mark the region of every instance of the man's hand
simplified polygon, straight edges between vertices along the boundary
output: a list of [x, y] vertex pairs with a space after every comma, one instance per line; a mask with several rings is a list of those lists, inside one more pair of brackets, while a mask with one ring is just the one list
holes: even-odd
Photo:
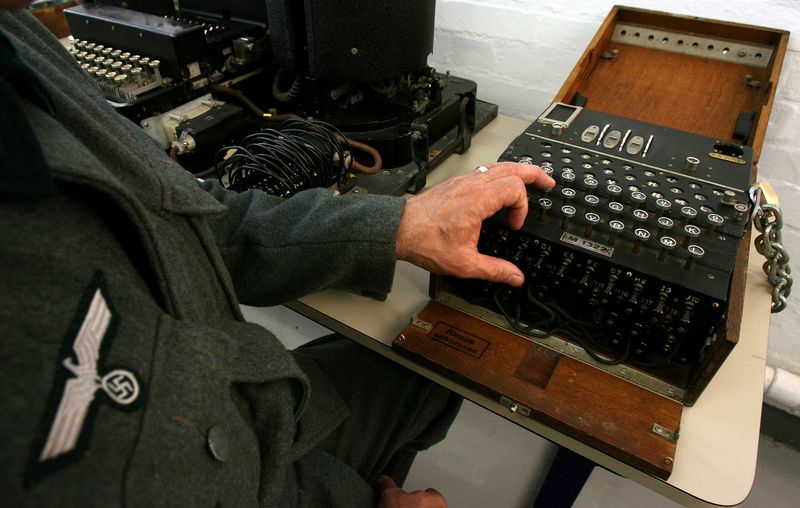
[[447, 508], [447, 503], [443, 496], [436, 490], [429, 488], [424, 491], [406, 492], [399, 488], [391, 478], [382, 474], [375, 480], [374, 485], [380, 496], [377, 508]]
[[527, 193], [524, 184], [533, 184], [542, 188], [552, 188], [556, 182], [536, 166], [505, 162], [490, 164], [484, 171], [477, 169], [464, 176], [456, 177], [408, 199], [401, 218], [397, 236], [397, 259], [411, 262], [433, 273], [501, 282], [514, 286], [521, 286], [525, 278], [522, 273], [513, 263], [478, 253], [477, 246], [482, 221], [504, 208], [508, 208], [508, 226], [518, 230], [523, 224], [528, 211]]

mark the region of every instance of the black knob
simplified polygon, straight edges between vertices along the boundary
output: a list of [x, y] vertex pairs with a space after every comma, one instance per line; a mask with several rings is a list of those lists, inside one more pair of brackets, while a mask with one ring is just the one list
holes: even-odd
[[569, 225], [569, 220], [576, 214], [577, 210], [573, 206], [569, 205], [563, 205], [561, 208], [562, 215], [563, 217], [561, 227], [563, 229], [567, 229]]
[[615, 274], [611, 274], [602, 292], [608, 296], [612, 296], [614, 289], [619, 276]]
[[658, 198], [655, 203], [656, 207], [657, 208], [663, 212], [667, 211], [671, 208], [672, 204], [669, 200], [662, 198]]
[[611, 213], [615, 215], [619, 215], [624, 209], [624, 205], [620, 203], [615, 201], [612, 201], [608, 203], [608, 208]]
[[659, 241], [661, 249], [659, 256], [659, 261], [663, 261], [667, 253], [672, 250], [677, 246], [677, 241], [673, 237], [667, 236], [662, 236]]
[[658, 218], [657, 222], [661, 233], [671, 229], [674, 227], [674, 220], [668, 217], [663, 216]]
[[685, 269], [687, 270], [691, 269], [695, 261], [701, 258], [706, 254], [703, 248], [694, 244], [692, 244], [687, 247], [687, 251], [689, 255], [685, 265]]
[[595, 195], [591, 194], [586, 194], [584, 197], [584, 202], [586, 206], [587, 211], [590, 211], [600, 203], [600, 199]]
[[632, 288], [631, 297], [630, 295], [629, 301], [631, 304], [636, 305], [639, 303], [639, 299], [643, 290], [644, 290], [644, 286], [640, 283], [635, 283]]
[[624, 223], [618, 220], [611, 220], [608, 224], [611, 231], [609, 237], [608, 241], [610, 246], [614, 246], [619, 235], [624, 231], [625, 227]]
[[621, 195], [623, 190], [619, 185], [613, 184], [609, 184], [606, 189], [608, 195], [612, 197], [613, 198], [615, 198]]
[[551, 199], [543, 197], [538, 199], [539, 213], [539, 220], [541, 223], [544, 219], [545, 213], [552, 208], [553, 203]]
[[584, 289], [588, 287], [591, 276], [595, 270], [595, 266], [591, 264], [587, 265], [582, 279], [577, 283], [584, 288]]
[[573, 258], [569, 256], [565, 254], [562, 260], [562, 264], [556, 274], [557, 278], [563, 278], [566, 271], [573, 262]]
[[683, 312], [679, 321], [685, 325], [690, 325], [695, 306], [692, 302], [687, 301], [684, 304]]
[[701, 229], [694, 225], [689, 224], [684, 226], [684, 231], [685, 235], [684, 241], [682, 245], [684, 247], [688, 247], [691, 241], [698, 237], [701, 233]]
[[692, 207], [688, 206], [683, 206], [680, 211], [681, 216], [684, 218], [684, 225], [689, 224], [692, 219], [696, 218], [698, 213], [696, 209]]
[[741, 224], [742, 224], [747, 222], [749, 209], [748, 205], [743, 203], [738, 203], [734, 205], [735, 215], [736, 221]]
[[651, 233], [646, 229], [642, 228], [638, 228], [634, 230], [634, 235], [636, 239], [633, 250], [633, 252], [637, 253], [640, 251], [642, 244], [646, 243], [650, 239]]
[[654, 313], [661, 315], [663, 315], [666, 307], [666, 303], [669, 296], [667, 292], [661, 291], [658, 296], [658, 303], [654, 309]]
[[584, 233], [585, 238], [590, 238], [592, 231], [593, 227], [600, 222], [600, 216], [596, 213], [590, 212], [586, 213], [584, 217], [587, 223]]
[[532, 267], [536, 270], [542, 269], [541, 268], [545, 261], [550, 254], [550, 251], [546, 249], [542, 249], [540, 252], [539, 257]]
[[707, 231], [709, 235], [713, 234], [715, 229], [720, 226], [724, 223], [724, 219], [721, 215], [714, 213], [709, 213], [706, 218], [706, 222], [708, 225]]
[[646, 200], [646, 196], [647, 195], [642, 192], [638, 191], [635, 191], [631, 193], [630, 197], [632, 202], [636, 204], [641, 204], [645, 202]]
[[564, 185], [568, 185], [572, 184], [575, 180], [575, 176], [574, 172], [570, 171], [564, 171], [561, 175], [561, 180]]

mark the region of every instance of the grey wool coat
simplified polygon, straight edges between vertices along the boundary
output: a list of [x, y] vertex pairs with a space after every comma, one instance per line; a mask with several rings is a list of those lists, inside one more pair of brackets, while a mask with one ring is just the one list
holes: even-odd
[[0, 401], [0, 450], [0, 506], [370, 506], [375, 495], [361, 476], [317, 448], [347, 416], [346, 405], [313, 358], [288, 352], [270, 332], [243, 320], [238, 304], [274, 305], [324, 287], [340, 287], [379, 296], [390, 290], [395, 260], [395, 235], [403, 204], [402, 198], [332, 196], [318, 189], [285, 201], [259, 193], [231, 194], [212, 182], [199, 183], [162, 153], [134, 124], [122, 120], [102, 99], [95, 86], [50, 34], [27, 14], [0, 12], [0, 30], [11, 40], [19, 56], [39, 76], [52, 99], [54, 112], [23, 100], [24, 109], [50, 171], [55, 191], [45, 196], [0, 200]]

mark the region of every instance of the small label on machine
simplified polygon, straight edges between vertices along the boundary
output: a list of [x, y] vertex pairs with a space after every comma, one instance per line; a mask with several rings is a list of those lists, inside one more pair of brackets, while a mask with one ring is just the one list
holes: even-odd
[[609, 257], [613, 256], [614, 248], [604, 244], [596, 242], [574, 234], [565, 232], [562, 235], [560, 239], [561, 241], [593, 252], [597, 254]]
[[449, 325], [440, 322], [435, 326], [433, 330], [428, 336], [435, 340], [476, 358], [480, 358], [489, 345], [489, 342]]

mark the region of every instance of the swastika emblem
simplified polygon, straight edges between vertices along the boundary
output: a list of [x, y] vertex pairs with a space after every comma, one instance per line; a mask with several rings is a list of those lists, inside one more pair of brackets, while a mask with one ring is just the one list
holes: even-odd
[[134, 374], [129, 371], [121, 369], [117, 369], [110, 372], [102, 377], [100, 385], [104, 392], [115, 402], [121, 405], [128, 405], [135, 401], [138, 397], [140, 389], [139, 384]]

